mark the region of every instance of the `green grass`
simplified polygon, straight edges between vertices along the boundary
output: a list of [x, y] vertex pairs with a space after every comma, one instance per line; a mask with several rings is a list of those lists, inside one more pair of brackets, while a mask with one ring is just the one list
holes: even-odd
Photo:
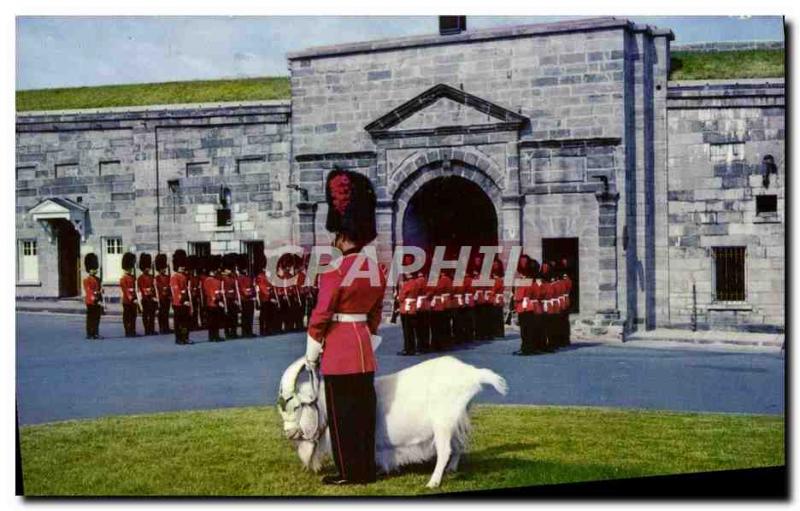
[[784, 50], [747, 50], [743, 51], [709, 52], [705, 53], [685, 52], [675, 51], [671, 53], [671, 59], [670, 80], [732, 79], [765, 78], [784, 77]]
[[260, 78], [174, 82], [52, 89], [16, 91], [16, 111], [53, 110], [189, 103], [217, 102], [286, 99], [290, 97], [288, 77], [266, 77]]
[[[282, 436], [279, 417], [273, 408], [256, 407], [118, 417], [30, 426], [20, 429], [25, 492], [27, 496], [62, 495], [184, 495], [213, 496], [252, 495], [406, 495], [430, 493], [424, 486], [433, 467], [429, 464], [410, 467], [368, 486], [330, 487], [319, 484], [320, 475], [304, 471], [290, 445]], [[473, 414], [474, 429], [470, 450], [456, 474], [446, 474], [440, 491], [446, 492], [752, 467], [784, 465], [784, 417], [660, 412], [571, 407], [477, 406]]]

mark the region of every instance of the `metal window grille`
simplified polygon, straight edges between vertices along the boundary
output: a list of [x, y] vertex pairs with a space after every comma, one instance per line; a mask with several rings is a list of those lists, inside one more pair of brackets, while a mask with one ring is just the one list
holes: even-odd
[[211, 255], [210, 242], [189, 242], [189, 251], [190, 255], [200, 256], [202, 257]]
[[715, 285], [715, 301], [745, 301], [745, 247], [714, 247]]
[[106, 254], [122, 254], [122, 242], [121, 238], [106, 238]]
[[23, 241], [23, 255], [28, 256], [33, 256], [37, 255], [37, 241]]

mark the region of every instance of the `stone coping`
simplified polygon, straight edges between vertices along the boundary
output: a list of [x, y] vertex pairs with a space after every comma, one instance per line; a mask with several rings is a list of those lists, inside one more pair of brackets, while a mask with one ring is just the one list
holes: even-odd
[[439, 34], [386, 39], [355, 43], [315, 47], [286, 54], [289, 60], [306, 59], [348, 54], [373, 52], [416, 47], [453, 44], [530, 36], [537, 36], [561, 33], [623, 28], [638, 32], [643, 31], [655, 36], [665, 36], [674, 40], [674, 34], [669, 30], [660, 29], [646, 25], [637, 25], [626, 19], [613, 17], [592, 18], [569, 20], [558, 22], [507, 26], [463, 32], [458, 34], [443, 36]]
[[17, 121], [52, 116], [103, 116], [117, 114], [137, 114], [144, 115], [148, 114], [167, 113], [173, 115], [177, 113], [187, 113], [200, 110], [206, 111], [221, 110], [272, 109], [291, 109], [291, 100], [273, 100], [226, 102], [189, 103], [166, 104], [158, 105], [126, 106], [100, 108], [24, 111], [16, 112]]

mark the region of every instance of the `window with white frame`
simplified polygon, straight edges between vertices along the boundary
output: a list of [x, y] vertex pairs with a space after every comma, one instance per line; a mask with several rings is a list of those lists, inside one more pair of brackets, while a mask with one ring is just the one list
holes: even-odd
[[39, 283], [39, 276], [38, 246], [36, 240], [21, 240], [19, 244], [19, 281], [24, 282]]
[[103, 249], [102, 274], [104, 283], [114, 283], [118, 281], [122, 274], [121, 263], [123, 251], [122, 238], [103, 238]]
[[744, 159], [744, 143], [738, 142], [731, 143], [711, 144], [709, 147], [709, 154], [711, 161], [716, 163], [736, 161]]

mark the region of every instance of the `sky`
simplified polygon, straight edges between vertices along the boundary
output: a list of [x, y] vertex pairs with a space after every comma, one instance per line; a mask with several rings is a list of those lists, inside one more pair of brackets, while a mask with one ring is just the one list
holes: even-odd
[[[329, 17], [223, 17], [81, 17], [17, 17], [16, 89], [29, 89], [243, 77], [288, 75], [285, 53], [315, 46], [414, 35], [433, 34], [439, 30], [435, 16]], [[632, 16], [631, 21], [672, 29], [676, 36], [675, 44], [714, 41], [759, 40], [783, 40], [783, 21], [781, 17], [648, 17]], [[468, 16], [468, 30], [508, 25], [550, 22], [568, 17], [540, 16], [532, 17]]]

